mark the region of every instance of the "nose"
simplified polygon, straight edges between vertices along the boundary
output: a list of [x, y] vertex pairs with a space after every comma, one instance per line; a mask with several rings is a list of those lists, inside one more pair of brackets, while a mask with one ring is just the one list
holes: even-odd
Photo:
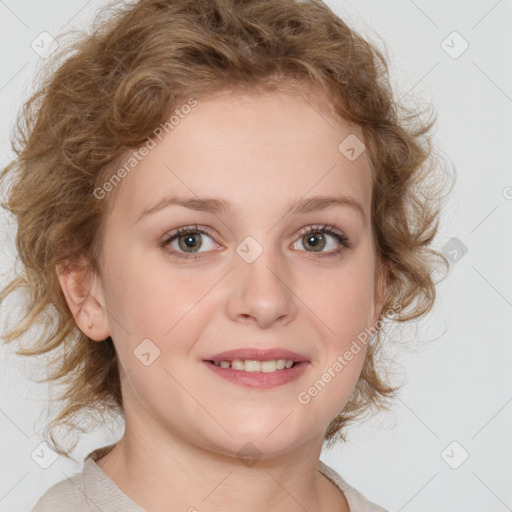
[[269, 249], [265, 249], [253, 262], [249, 263], [237, 255], [234, 270], [230, 272], [229, 281], [230, 290], [227, 305], [227, 313], [232, 321], [242, 323], [253, 324], [261, 328], [268, 328], [278, 323], [284, 325], [290, 322], [295, 318], [297, 311], [296, 297], [292, 289], [291, 276], [283, 260], [277, 260]]

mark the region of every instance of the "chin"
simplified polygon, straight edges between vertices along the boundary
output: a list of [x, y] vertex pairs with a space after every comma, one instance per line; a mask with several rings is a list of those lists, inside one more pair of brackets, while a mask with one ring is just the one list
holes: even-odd
[[[250, 465], [245, 461], [252, 461], [280, 456], [293, 451], [301, 445], [308, 436], [293, 432], [288, 428], [283, 428], [279, 434], [276, 430], [269, 435], [270, 430], [264, 432], [242, 433], [230, 430], [233, 437], [228, 439], [224, 438], [217, 446], [214, 450], [229, 456], [236, 456], [244, 465]], [[277, 422], [274, 427], [279, 423]]]

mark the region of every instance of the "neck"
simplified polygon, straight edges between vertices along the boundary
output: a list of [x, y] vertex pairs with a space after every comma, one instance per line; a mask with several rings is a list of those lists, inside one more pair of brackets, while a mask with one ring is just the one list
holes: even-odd
[[323, 438], [310, 440], [289, 453], [271, 457], [262, 455], [261, 459], [240, 459], [236, 456], [219, 453], [191, 444], [174, 435], [167, 433], [164, 440], [133, 430], [128, 421], [124, 436], [108, 454], [96, 461], [101, 470], [126, 494], [136, 503], [148, 512], [168, 509], [170, 503], [173, 509], [194, 512], [236, 511], [242, 508], [247, 512], [259, 512], [275, 509], [284, 512], [303, 512], [307, 510], [348, 512], [349, 508], [343, 493], [317, 469]]

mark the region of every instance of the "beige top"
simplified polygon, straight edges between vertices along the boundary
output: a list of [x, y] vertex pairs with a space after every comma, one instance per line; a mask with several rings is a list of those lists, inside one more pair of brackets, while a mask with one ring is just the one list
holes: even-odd
[[[57, 483], [51, 487], [42, 495], [31, 512], [146, 512], [133, 501], [102, 471], [93, 458], [94, 451], [86, 457], [83, 470], [71, 477]], [[387, 510], [369, 501], [356, 490], [345, 482], [337, 472], [319, 460], [318, 470], [342, 490], [349, 505], [350, 512], [388, 512]]]

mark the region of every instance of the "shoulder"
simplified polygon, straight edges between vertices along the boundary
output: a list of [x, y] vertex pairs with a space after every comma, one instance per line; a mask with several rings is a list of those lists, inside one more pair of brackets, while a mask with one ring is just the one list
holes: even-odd
[[101, 469], [90, 454], [86, 457], [82, 471], [57, 483], [43, 494], [31, 512], [100, 512], [143, 512], [145, 511], [130, 499]]
[[85, 512], [87, 503], [85, 497], [84, 473], [82, 471], [70, 477], [67, 477], [63, 480], [55, 484], [46, 491], [38, 500], [31, 512]]
[[325, 464], [323, 461], [319, 460], [318, 470], [328, 478], [343, 491], [350, 508], [350, 512], [388, 512], [387, 510], [370, 501], [361, 494], [358, 490], [351, 486], [333, 469]]

